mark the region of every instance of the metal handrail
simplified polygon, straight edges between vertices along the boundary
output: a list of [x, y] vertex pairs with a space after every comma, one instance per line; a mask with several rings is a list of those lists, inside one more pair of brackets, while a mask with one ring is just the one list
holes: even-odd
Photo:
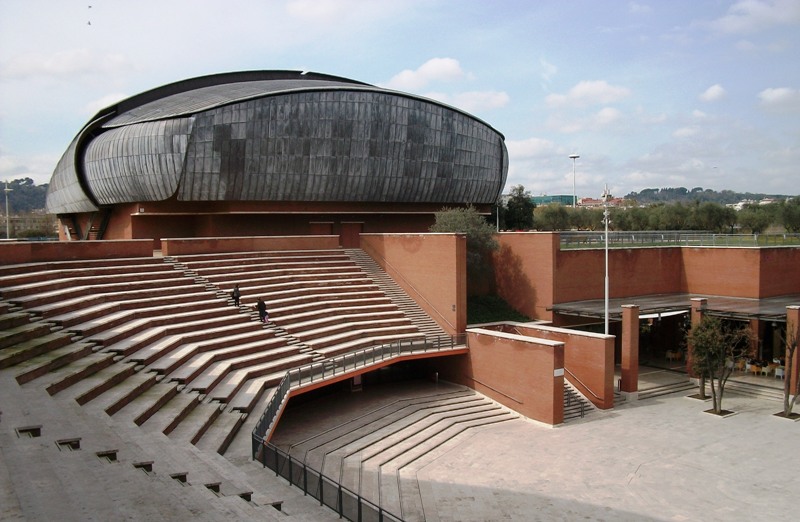
[[588, 386], [579, 379], [575, 374], [565, 367], [564, 369], [566, 373], [567, 373], [571, 376], [579, 383], [592, 395], [597, 399], [600, 400], [604, 400], [599, 396]]
[[330, 378], [391, 359], [416, 353], [439, 352], [464, 347], [466, 339], [465, 333], [454, 336], [415, 337], [400, 339], [388, 344], [378, 345], [310, 364], [294, 369], [288, 370], [279, 384], [252, 432], [252, 459], [257, 460], [262, 447], [268, 442], [276, 420], [291, 390], [315, 384]]
[[[614, 231], [609, 233], [608, 239], [610, 248], [631, 248], [664, 245], [684, 246], [753, 247], [776, 246], [800, 246], [800, 234], [793, 233], [775, 234], [725, 234], [706, 231]], [[559, 235], [561, 248], [599, 248], [605, 245], [605, 236], [603, 232], [583, 231], [560, 231]]]

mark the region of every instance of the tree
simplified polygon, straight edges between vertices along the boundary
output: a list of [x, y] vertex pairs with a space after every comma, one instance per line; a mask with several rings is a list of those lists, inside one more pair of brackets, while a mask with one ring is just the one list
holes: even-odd
[[540, 208], [535, 217], [535, 223], [537, 228], [541, 230], [553, 231], [558, 230], [564, 230], [569, 228], [569, 214], [565, 207], [559, 204], [548, 204]]
[[711, 388], [714, 414], [723, 414], [722, 401], [726, 382], [733, 372], [735, 361], [740, 358], [750, 356], [752, 333], [748, 326], [736, 327], [731, 323], [714, 316], [704, 315], [701, 321], [691, 329], [689, 337], [692, 344], [692, 370], [702, 379], [707, 379]]
[[445, 208], [439, 212], [435, 213], [435, 223], [429, 228], [431, 232], [441, 232], [462, 233], [466, 235], [467, 243], [467, 270], [471, 277], [478, 277], [486, 273], [490, 267], [488, 260], [489, 254], [500, 247], [494, 237], [495, 230], [477, 210], [471, 205], [465, 208]]
[[507, 228], [513, 230], [529, 230], [533, 228], [535, 204], [533, 202], [530, 193], [526, 191], [522, 185], [512, 187], [507, 205], [507, 210], [505, 218], [505, 223]]
[[788, 331], [789, 325], [787, 323], [786, 348], [786, 355], [784, 369], [784, 403], [783, 416], [791, 418], [794, 405], [798, 402], [798, 396], [800, 396], [800, 379], [796, 379], [793, 388], [792, 383], [792, 374], [793, 362], [797, 353], [798, 341], [797, 330], [792, 331]]
[[742, 228], [747, 229], [754, 234], [761, 234], [773, 223], [773, 217], [769, 211], [764, 206], [754, 205], [748, 205], [738, 212], [737, 221]]
[[788, 232], [795, 233], [800, 232], [800, 197], [796, 197], [787, 201], [782, 205], [781, 212], [781, 221]]

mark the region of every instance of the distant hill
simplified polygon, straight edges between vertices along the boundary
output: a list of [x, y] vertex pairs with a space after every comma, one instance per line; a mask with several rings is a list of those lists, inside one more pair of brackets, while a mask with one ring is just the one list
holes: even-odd
[[720, 192], [700, 187], [695, 187], [690, 190], [683, 187], [675, 188], [650, 188], [637, 192], [632, 192], [626, 195], [625, 199], [635, 200], [639, 204], [668, 203], [688, 203], [696, 201], [703, 202], [713, 202], [721, 204], [731, 204], [746, 200], [753, 200], [757, 201], [766, 198], [784, 199], [790, 196], [773, 194], [753, 193], [742, 193], [726, 190]]
[[[8, 183], [8, 188], [12, 190], [8, 194], [8, 202], [11, 215], [43, 211], [45, 208], [45, 204], [48, 184], [39, 185], [35, 185], [32, 179], [27, 178], [13, 180]], [[0, 200], [0, 206], [5, 214], [5, 193]], [[3, 191], [6, 187], [5, 183], [0, 183], [0, 191]]]

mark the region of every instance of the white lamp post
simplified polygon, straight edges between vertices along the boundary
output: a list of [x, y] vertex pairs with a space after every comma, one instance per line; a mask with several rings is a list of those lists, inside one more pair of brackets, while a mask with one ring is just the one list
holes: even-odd
[[604, 187], [603, 199], [605, 234], [605, 265], [604, 288], [604, 332], [607, 336], [609, 333], [609, 274], [608, 269], [609, 265], [608, 258], [608, 235], [609, 213], [608, 202], [609, 192], [608, 192], [607, 183]]
[[573, 154], [569, 156], [573, 161], [573, 194], [572, 207], [575, 208], [576, 206], [576, 200], [575, 179], [575, 166], [576, 158], [577, 160], [580, 156], [576, 154]]
[[10, 239], [9, 212], [8, 197], [8, 193], [14, 190], [8, 188], [8, 182], [6, 179], [5, 184], [6, 185], [4, 190], [5, 194], [5, 199], [6, 221], [6, 239]]

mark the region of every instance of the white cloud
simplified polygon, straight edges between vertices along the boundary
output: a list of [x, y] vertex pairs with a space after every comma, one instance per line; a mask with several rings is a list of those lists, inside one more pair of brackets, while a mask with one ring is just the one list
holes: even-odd
[[691, 137], [697, 134], [699, 130], [695, 127], [685, 127], [678, 129], [674, 133], [673, 131], [673, 136], [677, 138], [686, 138]]
[[556, 66], [550, 63], [546, 60], [541, 57], [539, 61], [542, 71], [540, 75], [544, 83], [550, 83], [551, 79], [557, 74], [558, 70]]
[[9, 60], [0, 67], [0, 73], [5, 78], [22, 79], [37, 76], [68, 76], [78, 74], [104, 74], [121, 70], [130, 65], [125, 57], [119, 54], [103, 54], [99, 55], [87, 49], [70, 49], [57, 51], [51, 54], [32, 53], [16, 56]]
[[512, 140], [506, 141], [506, 145], [509, 153], [510, 160], [522, 160], [540, 157], [549, 157], [556, 153], [557, 147], [552, 141], [539, 138], [530, 138], [528, 139], [516, 141]]
[[569, 134], [586, 131], [598, 131], [606, 128], [616, 123], [622, 119], [623, 113], [616, 108], [606, 107], [597, 112], [582, 118], [576, 118], [566, 119], [559, 115], [555, 115], [550, 117], [547, 122], [547, 127], [562, 133]]
[[92, 116], [96, 114], [101, 110], [120, 101], [130, 96], [122, 93], [111, 93], [99, 99], [91, 101], [85, 105], [85, 108], [87, 115]]
[[609, 84], [605, 81], [582, 81], [573, 87], [565, 94], [551, 94], [546, 97], [546, 102], [549, 107], [559, 107], [570, 106], [583, 107], [598, 104], [607, 104], [616, 102], [622, 100], [630, 95], [630, 90], [624, 87], [614, 86]]
[[449, 94], [438, 92], [433, 92], [424, 94], [425, 97], [437, 100], [467, 112], [475, 112], [499, 108], [506, 106], [510, 99], [507, 93], [498, 91], [472, 91], [460, 93]]
[[719, 84], [715, 84], [706, 89], [703, 93], [699, 95], [699, 99], [703, 101], [709, 102], [713, 102], [722, 99], [726, 94], [725, 89]]
[[11, 181], [16, 179], [31, 178], [37, 186], [45, 183], [49, 183], [54, 168], [60, 156], [42, 154], [23, 157], [2, 154], [0, 157], [0, 180], [7, 181]]
[[761, 105], [768, 110], [783, 111], [800, 111], [800, 90], [786, 87], [779, 88], [768, 88], [760, 92], [758, 96], [761, 101]]
[[406, 69], [394, 76], [383, 86], [388, 88], [400, 90], [417, 90], [424, 87], [432, 82], [444, 82], [462, 79], [466, 76], [457, 60], [450, 58], [434, 58], [429, 60], [415, 70]]
[[703, 119], [707, 118], [707, 114], [702, 111], [695, 109], [692, 113], [692, 117], [698, 119]]
[[629, 12], [635, 14], [644, 14], [652, 12], [652, 8], [648, 5], [632, 1], [628, 3]]
[[617, 121], [621, 118], [622, 114], [619, 110], [611, 107], [606, 107], [597, 112], [594, 116], [593, 121], [597, 126], [604, 126], [609, 125]]
[[800, 3], [796, 0], [740, 0], [730, 7], [726, 15], [709, 23], [711, 29], [718, 33], [731, 34], [746, 34], [758, 32], [782, 25], [788, 25], [800, 23]]

